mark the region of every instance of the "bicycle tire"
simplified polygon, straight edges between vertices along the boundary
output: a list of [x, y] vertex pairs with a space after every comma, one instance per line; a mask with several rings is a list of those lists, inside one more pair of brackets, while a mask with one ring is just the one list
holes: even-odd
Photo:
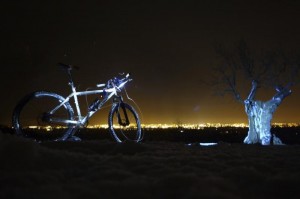
[[[24, 137], [33, 139], [37, 141], [52, 140], [57, 140], [65, 136], [66, 138], [66, 134], [70, 132], [72, 128], [69, 124], [55, 124], [45, 120], [48, 110], [52, 109], [58, 105], [65, 100], [65, 98], [55, 93], [44, 91], [38, 91], [29, 94], [22, 99], [20, 101], [16, 106], [13, 112], [12, 120], [12, 124], [16, 134]], [[72, 120], [74, 116], [74, 111], [70, 104], [67, 102], [54, 113], [57, 114], [64, 119]]]
[[[109, 129], [113, 137], [117, 142], [121, 143], [127, 141], [139, 142], [143, 139], [142, 134], [141, 126], [139, 117], [137, 113], [134, 109], [133, 107], [128, 104], [122, 102], [120, 103], [114, 103], [110, 111], [108, 121], [109, 125]], [[129, 122], [130, 123], [121, 125], [120, 122], [120, 118], [122, 123], [123, 121], [124, 123], [125, 114], [127, 114], [127, 117]]]

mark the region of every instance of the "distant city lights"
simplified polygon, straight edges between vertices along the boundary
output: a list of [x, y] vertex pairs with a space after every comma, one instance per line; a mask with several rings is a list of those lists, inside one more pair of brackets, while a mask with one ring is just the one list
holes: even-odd
[[[248, 124], [246, 123], [234, 123], [230, 124], [218, 123], [203, 123], [199, 124], [179, 124], [181, 125], [175, 124], [141, 124], [142, 128], [145, 129], [172, 129], [176, 128], [185, 129], [197, 129], [212, 128], [210, 127], [217, 128], [227, 127], [242, 128], [248, 128]], [[299, 127], [300, 123], [272, 123], [272, 127]], [[90, 129], [96, 129], [100, 128], [102, 129], [106, 129], [108, 128], [108, 124], [102, 124], [98, 125], [88, 125], [87, 128]], [[47, 129], [45, 130], [50, 131], [53, 129], [58, 129], [58, 127], [54, 127], [48, 126], [44, 127], [34, 126], [28, 126], [28, 128], [35, 129]]]
[[[218, 128], [225, 127], [248, 128], [248, 124], [246, 123], [234, 123], [230, 124], [218, 123], [202, 123], [200, 124], [179, 124], [181, 125], [175, 124], [141, 124], [142, 128], [149, 129], [166, 129], [173, 128], [192, 129], [202, 129], [212, 127]], [[300, 123], [273, 123], [272, 126], [275, 127], [296, 127], [300, 126]], [[107, 124], [104, 124], [100, 125], [90, 125], [86, 128], [108, 128], [108, 126]]]

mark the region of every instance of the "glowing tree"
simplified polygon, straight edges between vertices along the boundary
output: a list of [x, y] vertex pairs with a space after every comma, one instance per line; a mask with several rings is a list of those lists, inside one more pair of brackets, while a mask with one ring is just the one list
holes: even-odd
[[[248, 134], [244, 140], [244, 144], [254, 144], [259, 143], [263, 145], [278, 144], [282, 144], [281, 140], [271, 133], [271, 122], [275, 111], [285, 98], [291, 94], [291, 88], [296, 82], [298, 76], [300, 61], [297, 56], [291, 56], [292, 52], [289, 57], [281, 50], [273, 51], [262, 51], [254, 55], [255, 54], [250, 53], [250, 50], [244, 41], [241, 41], [234, 50], [230, 51], [219, 45], [215, 48], [221, 62], [214, 69], [214, 78], [213, 85], [218, 93], [222, 95], [228, 93], [234, 96], [235, 100], [241, 103], [245, 106], [245, 111], [248, 117], [249, 127]], [[275, 94], [268, 101], [260, 101], [255, 99], [258, 88], [263, 88], [267, 90], [272, 87], [275, 91]], [[239, 89], [245, 91], [246, 82], [252, 86], [248, 95], [245, 99], [242, 98]]]

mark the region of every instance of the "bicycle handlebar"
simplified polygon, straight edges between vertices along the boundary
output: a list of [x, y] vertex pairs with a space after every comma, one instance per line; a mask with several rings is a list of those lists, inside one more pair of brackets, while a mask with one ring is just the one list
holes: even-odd
[[[108, 80], [107, 84], [98, 84], [95, 86], [100, 87], [106, 87], [106, 89], [116, 87], [120, 88], [120, 87], [124, 86], [128, 81], [132, 81], [133, 80], [128, 77], [130, 77], [130, 73], [127, 73], [125, 77], [121, 79], [120, 79], [116, 77], [112, 78], [113, 79]], [[124, 85], [122, 85], [123, 83]]]

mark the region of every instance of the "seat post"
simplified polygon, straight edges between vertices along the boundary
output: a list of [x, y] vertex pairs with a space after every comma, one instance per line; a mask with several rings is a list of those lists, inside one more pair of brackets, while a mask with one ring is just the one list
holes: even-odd
[[72, 78], [71, 71], [73, 68], [77, 69], [79, 68], [74, 66], [74, 68], [72, 65], [68, 65], [63, 63], [58, 63], [59, 67], [60, 65], [65, 72], [66, 70], [66, 72], [68, 76], [69, 81], [69, 85], [73, 87], [72, 88], [74, 87], [73, 79]]
[[73, 68], [68, 68], [67, 71], [68, 76], [69, 80], [69, 85], [71, 86], [72, 92], [74, 95], [73, 94], [74, 101], [76, 108], [79, 119], [81, 119], [81, 113], [79, 105], [78, 98], [76, 92], [76, 87], [74, 85], [73, 78], [72, 80], [71, 69]]
[[71, 73], [71, 70], [67, 70], [68, 77], [69, 81], [69, 84], [72, 88], [74, 85], [74, 84]]

